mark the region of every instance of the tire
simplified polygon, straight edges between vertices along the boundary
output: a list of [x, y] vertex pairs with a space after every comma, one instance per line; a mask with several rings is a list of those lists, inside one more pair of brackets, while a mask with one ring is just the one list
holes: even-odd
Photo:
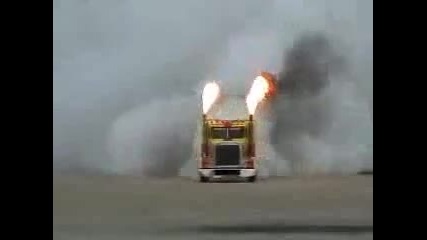
[[200, 176], [199, 181], [200, 182], [205, 183], [209, 181], [209, 178], [208, 177]]
[[248, 179], [248, 182], [252, 183], [256, 182], [257, 178], [256, 174], [255, 176], [248, 177], [247, 181]]

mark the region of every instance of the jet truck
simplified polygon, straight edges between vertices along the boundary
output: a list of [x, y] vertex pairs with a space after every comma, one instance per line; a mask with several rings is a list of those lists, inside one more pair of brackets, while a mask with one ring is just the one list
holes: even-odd
[[210, 119], [203, 113], [202, 120], [202, 135], [201, 154], [199, 164], [199, 174], [201, 182], [208, 182], [211, 178], [236, 177], [242, 177], [247, 179], [251, 182], [255, 182], [257, 175], [257, 163], [255, 157], [254, 131], [254, 124], [253, 115], [250, 115], [248, 120], [232, 120]]
[[263, 73], [256, 78], [246, 98], [246, 104], [248, 109], [248, 113], [246, 119], [232, 119], [234, 120], [217, 119], [209, 115], [208, 113], [213, 104], [220, 99], [219, 85], [214, 82], [209, 83], [206, 85], [202, 95], [203, 109], [201, 120], [201, 141], [200, 145], [201, 149], [198, 159], [198, 172], [200, 182], [208, 182], [213, 179], [236, 178], [244, 179], [249, 182], [254, 182], [257, 180], [258, 168], [258, 163], [256, 154], [255, 133], [256, 122], [254, 118], [255, 109], [258, 104], [265, 99], [272, 97], [275, 90], [276, 82], [273, 74]]

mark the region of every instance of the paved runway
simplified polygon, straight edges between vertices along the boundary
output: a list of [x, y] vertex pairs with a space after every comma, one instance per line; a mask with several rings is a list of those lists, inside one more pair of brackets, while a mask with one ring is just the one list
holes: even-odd
[[373, 239], [373, 176], [282, 178], [273, 178], [255, 183], [199, 183], [186, 178], [148, 180], [134, 177], [116, 177], [98, 176], [88, 177], [66, 176], [54, 176], [53, 185], [53, 239], [101, 239], [106, 240], [115, 239], [119, 240], [138, 239], [246, 239], [262, 240], [275, 239], [314, 239], [318, 240], [351, 239]]

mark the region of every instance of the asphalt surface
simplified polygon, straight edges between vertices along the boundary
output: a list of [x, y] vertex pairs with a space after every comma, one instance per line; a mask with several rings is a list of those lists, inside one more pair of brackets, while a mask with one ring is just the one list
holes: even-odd
[[199, 183], [186, 178], [148, 180], [134, 177], [100, 177], [54, 176], [53, 185], [53, 239], [101, 239], [106, 240], [115, 239], [119, 240], [138, 239], [246, 239], [262, 240], [275, 239], [329, 239], [373, 239], [373, 176], [350, 176], [291, 178], [273, 178], [255, 183]]

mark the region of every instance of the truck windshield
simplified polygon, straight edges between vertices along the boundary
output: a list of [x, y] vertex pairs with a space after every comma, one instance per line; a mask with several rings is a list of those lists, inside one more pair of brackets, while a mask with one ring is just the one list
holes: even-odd
[[245, 131], [244, 127], [233, 127], [229, 128], [217, 127], [213, 127], [212, 130], [212, 138], [215, 139], [227, 139], [244, 138], [245, 132]]
[[244, 138], [244, 128], [242, 127], [233, 127], [228, 129], [228, 137], [232, 139], [237, 138]]
[[226, 139], [227, 137], [227, 128], [215, 127], [213, 128], [212, 129], [212, 138], [215, 139]]

